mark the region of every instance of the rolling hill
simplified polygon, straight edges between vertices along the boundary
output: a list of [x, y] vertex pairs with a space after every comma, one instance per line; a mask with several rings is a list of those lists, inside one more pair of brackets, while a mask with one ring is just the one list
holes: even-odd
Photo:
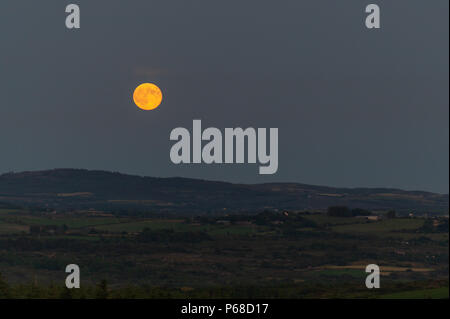
[[57, 169], [53, 170], [0, 174], [0, 202], [23, 206], [46, 207], [63, 210], [92, 208], [113, 210], [118, 209], [128, 209], [161, 212], [180, 212], [203, 213], [223, 211], [258, 211], [266, 209], [310, 210], [325, 209], [329, 206], [340, 205], [376, 210], [395, 209], [400, 212], [410, 212], [448, 213], [449, 196], [427, 192], [380, 188], [338, 188], [291, 183], [239, 184], [183, 178], [159, 178], [128, 175], [115, 172], [95, 171], [76, 169]]

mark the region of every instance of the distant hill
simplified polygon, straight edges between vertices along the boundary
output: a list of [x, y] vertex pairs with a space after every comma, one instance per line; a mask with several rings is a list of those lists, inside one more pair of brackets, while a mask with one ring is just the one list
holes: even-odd
[[164, 212], [185, 212], [200, 213], [231, 211], [258, 211], [266, 209], [286, 209], [290, 210], [323, 209], [333, 205], [341, 205], [376, 210], [396, 209], [401, 212], [411, 211], [440, 213], [448, 212], [449, 196], [421, 191], [407, 191], [383, 188], [337, 188], [291, 183], [274, 183], [250, 185], [182, 178], [159, 178], [134, 176], [113, 172], [72, 169], [57, 169], [53, 170], [0, 174], [0, 202], [27, 206], [48, 207], [58, 209], [84, 209], [88, 208], [105, 209], [131, 209]]

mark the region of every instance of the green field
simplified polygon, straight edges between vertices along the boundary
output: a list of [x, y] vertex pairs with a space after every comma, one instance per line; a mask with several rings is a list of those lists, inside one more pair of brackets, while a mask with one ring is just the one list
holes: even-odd
[[354, 218], [331, 217], [321, 213], [316, 213], [318, 214], [314, 214], [305, 216], [305, 218], [306, 218], [315, 222], [319, 225], [323, 226], [330, 225], [347, 225], [351, 224], [351, 225], [367, 223], [364, 219]]
[[397, 219], [389, 219], [378, 221], [371, 221], [364, 223], [342, 225], [338, 225], [333, 227], [334, 231], [342, 233], [363, 233], [367, 234], [376, 233], [376, 234], [383, 233], [393, 233], [398, 232], [404, 230], [408, 231], [417, 229], [424, 225], [424, 219], [415, 219], [399, 218]]
[[146, 228], [153, 230], [163, 230], [186, 231], [190, 228], [188, 225], [184, 224], [182, 220], [170, 220], [166, 221], [147, 219], [143, 219], [138, 221], [113, 223], [102, 225], [93, 225], [96, 229], [108, 231], [113, 232], [139, 232]]
[[4, 223], [0, 221], [0, 235], [5, 234], [10, 234], [8, 235], [15, 234], [24, 232], [28, 232], [30, 226], [13, 224], [8, 223]]

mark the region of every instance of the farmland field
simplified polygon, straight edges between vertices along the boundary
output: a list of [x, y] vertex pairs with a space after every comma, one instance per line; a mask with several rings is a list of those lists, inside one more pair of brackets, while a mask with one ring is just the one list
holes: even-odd
[[[81, 290], [87, 297], [91, 295], [100, 281], [107, 280], [112, 296], [126, 296], [130, 291], [143, 297], [156, 297], [161, 291], [157, 289], [163, 288], [168, 297], [233, 297], [328, 298], [446, 298], [445, 291], [448, 287], [448, 227], [448, 219], [404, 218], [381, 219], [376, 221], [355, 217], [333, 217], [323, 213], [294, 213], [224, 214], [213, 217], [202, 216], [196, 217], [117, 214], [98, 211], [41, 212], [20, 210], [0, 210], [0, 273], [15, 294], [21, 296], [24, 288], [36, 280], [42, 288], [41, 294], [59, 294], [48, 289], [64, 282], [66, 265], [72, 263], [80, 265], [85, 290]], [[383, 288], [373, 292], [365, 287], [365, 266], [373, 263], [380, 265]]]

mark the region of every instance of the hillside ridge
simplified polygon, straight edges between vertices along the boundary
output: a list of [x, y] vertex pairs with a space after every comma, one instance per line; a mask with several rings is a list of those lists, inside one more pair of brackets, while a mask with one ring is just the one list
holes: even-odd
[[88, 207], [110, 209], [120, 208], [147, 209], [159, 211], [179, 211], [208, 212], [227, 209], [234, 210], [293, 209], [297, 210], [314, 209], [324, 209], [333, 205], [343, 205], [375, 210], [392, 209], [403, 211], [438, 212], [443, 213], [448, 212], [449, 194], [440, 194], [422, 191], [411, 191], [389, 188], [345, 188], [311, 185], [299, 183], [279, 183], [243, 184], [178, 177], [170, 177], [166, 178], [132, 175], [108, 171], [64, 168], [48, 170], [0, 174], [0, 201], [65, 209], [84, 208]]

